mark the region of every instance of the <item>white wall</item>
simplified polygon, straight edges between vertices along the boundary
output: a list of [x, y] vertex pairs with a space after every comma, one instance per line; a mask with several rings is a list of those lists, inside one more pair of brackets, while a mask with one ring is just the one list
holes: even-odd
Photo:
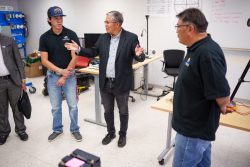
[[[122, 12], [124, 16], [124, 23], [123, 27], [128, 30], [137, 34], [142, 45], [146, 50], [146, 34], [142, 37], [140, 36], [142, 29], [146, 28], [146, 21], [145, 17], [146, 13], [146, 0], [119, 0], [121, 1], [113, 0], [73, 0], [75, 1], [67, 0], [62, 1], [60, 0], [54, 0], [53, 2], [49, 0], [34, 0], [30, 1], [24, 0], [19, 0], [18, 3], [19, 7], [26, 15], [30, 32], [27, 42], [27, 52], [29, 53], [38, 49], [39, 39], [40, 35], [50, 28], [47, 23], [47, 9], [51, 6], [57, 5], [61, 7], [66, 15], [67, 15], [64, 20], [64, 25], [77, 33], [79, 37], [83, 37], [83, 33], [101, 33], [105, 32], [104, 25], [105, 14], [111, 10], [118, 10]], [[161, 55], [163, 50], [173, 48], [186, 49], [185, 47], [178, 43], [174, 27], [176, 22], [175, 15], [164, 17], [149, 16], [149, 52], [152, 50], [156, 50], [156, 54]], [[228, 65], [228, 71], [227, 76], [232, 90], [233, 90], [250, 57], [250, 52], [239, 52], [225, 51], [226, 58]], [[165, 75], [161, 70], [162, 64], [159, 60], [149, 65], [149, 83], [163, 86], [168, 83], [172, 83], [172, 80], [163, 78]], [[243, 83], [236, 95], [236, 97], [250, 100], [250, 83]], [[250, 81], [250, 71], [245, 79]]]
[[[105, 17], [107, 12], [111, 10], [117, 10], [121, 11], [124, 15], [125, 20], [124, 25], [125, 28], [132, 31], [137, 34], [140, 34], [141, 28], [145, 22], [144, 15], [146, 7], [145, 6], [145, 0], [141, 0], [135, 1], [131, 0], [123, 1], [119, 1], [119, 3], [115, 0], [108, 0], [104, 1], [100, 0], [95, 0], [91, 1], [85, 0], [76, 0], [72, 1], [68, 0], [63, 1], [57, 0], [52, 1], [48, 0], [42, 0], [44, 1], [37, 0], [29, 1], [23, 0], [19, 0], [19, 5], [21, 10], [26, 14], [29, 28], [30, 30], [30, 35], [28, 41], [28, 52], [38, 48], [39, 39], [40, 35], [50, 28], [47, 23], [47, 9], [51, 6], [55, 5], [60, 6], [63, 10], [64, 14], [68, 15], [64, 19], [64, 26], [65, 26], [73, 30], [77, 33], [79, 37], [83, 37], [83, 33], [104, 33], [105, 31], [104, 23]], [[144, 3], [144, 6], [140, 5]], [[131, 10], [133, 12], [127, 12]]]
[[[238, 80], [241, 76], [247, 64], [250, 59], [250, 52], [246, 52], [228, 51], [224, 51], [225, 56], [226, 54], [227, 67], [228, 71], [227, 72], [227, 77], [231, 88], [231, 92], [233, 91], [235, 87], [238, 82]], [[234, 96], [236, 97], [245, 99], [250, 100], [250, 82], [242, 82], [240, 88], [239, 87], [237, 94]], [[244, 80], [246, 81], [250, 81], [250, 68], [247, 73]]]

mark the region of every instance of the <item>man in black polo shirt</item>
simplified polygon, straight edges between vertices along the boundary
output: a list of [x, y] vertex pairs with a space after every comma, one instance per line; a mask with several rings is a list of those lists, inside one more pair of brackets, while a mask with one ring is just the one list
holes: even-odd
[[226, 108], [230, 102], [229, 98], [230, 90], [226, 77], [226, 64], [223, 52], [219, 45], [213, 41], [210, 35], [206, 31], [208, 23], [204, 15], [200, 10], [194, 8], [190, 8], [185, 10], [177, 15], [178, 21], [177, 25], [176, 25], [179, 42], [187, 46], [187, 54], [182, 64], [175, 87], [173, 103], [173, 115], [172, 126], [177, 132], [175, 140], [175, 152], [173, 162], [173, 167], [199, 167], [197, 166], [207, 167], [211, 167], [211, 141], [215, 140], [215, 134], [219, 124], [220, 113], [224, 114], [232, 112]]
[[41, 51], [42, 64], [48, 69], [47, 74], [47, 78], [48, 80], [47, 85], [50, 99], [52, 107], [53, 123], [53, 132], [48, 138], [49, 142], [55, 139], [63, 133], [62, 116], [62, 92], [64, 93], [69, 109], [69, 113], [71, 121], [70, 127], [70, 131], [75, 139], [78, 141], [82, 141], [82, 137], [79, 131], [78, 120], [77, 94], [76, 89], [76, 79], [74, 70], [76, 62], [76, 57], [75, 52], [68, 51], [64, 46], [65, 42], [68, 42], [72, 40], [76, 41], [79, 45], [79, 41], [76, 33], [69, 29], [63, 27], [63, 13], [60, 7], [56, 6], [49, 8], [47, 13], [48, 17], [48, 22], [51, 27], [51, 29], [44, 33], [40, 38], [39, 50]]

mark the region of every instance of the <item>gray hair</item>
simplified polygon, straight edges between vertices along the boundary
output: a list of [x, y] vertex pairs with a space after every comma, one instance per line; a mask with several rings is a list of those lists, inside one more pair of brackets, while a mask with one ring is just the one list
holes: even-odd
[[112, 19], [112, 21], [120, 23], [121, 26], [123, 22], [123, 17], [122, 13], [121, 13], [117, 11], [111, 11], [106, 14], [106, 15], [111, 17]]
[[199, 9], [195, 8], [189, 8], [176, 15], [177, 18], [182, 19], [182, 21], [188, 23], [192, 23], [196, 27], [198, 32], [206, 32], [208, 25], [208, 23], [205, 16]]

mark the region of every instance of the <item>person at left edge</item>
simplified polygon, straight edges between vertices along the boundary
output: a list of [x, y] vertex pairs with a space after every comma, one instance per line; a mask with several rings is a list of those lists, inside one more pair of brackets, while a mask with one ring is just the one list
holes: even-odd
[[77, 94], [76, 89], [76, 79], [74, 70], [76, 62], [76, 57], [75, 53], [67, 50], [64, 46], [65, 42], [72, 40], [75, 40], [79, 45], [79, 41], [76, 33], [71, 30], [64, 27], [63, 24], [63, 17], [65, 16], [61, 8], [57, 6], [53, 6], [48, 9], [47, 13], [48, 17], [47, 22], [52, 28], [40, 36], [39, 49], [41, 53], [42, 64], [47, 68], [47, 86], [51, 104], [52, 105], [53, 125], [53, 133], [48, 137], [48, 141], [52, 141], [57, 138], [63, 134], [62, 115], [62, 93], [64, 94], [69, 110], [69, 114], [71, 122], [70, 125], [70, 131], [75, 139], [77, 141], [81, 141], [82, 137], [79, 131], [78, 120]]
[[11, 128], [8, 119], [9, 118], [8, 113], [8, 109], [9, 103], [11, 107], [15, 124], [15, 131], [18, 135], [22, 141], [28, 140], [28, 134], [24, 131], [26, 131], [26, 127], [24, 123], [24, 117], [22, 113], [18, 109], [17, 103], [21, 95], [22, 90], [26, 90], [26, 84], [25, 77], [24, 68], [21, 57], [17, 45], [12, 37], [6, 36], [0, 33], [0, 145], [3, 145], [6, 141], [11, 131]]

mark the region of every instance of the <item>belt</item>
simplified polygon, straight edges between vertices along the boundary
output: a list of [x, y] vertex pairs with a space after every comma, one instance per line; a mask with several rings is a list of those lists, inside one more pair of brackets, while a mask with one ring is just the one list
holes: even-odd
[[0, 76], [0, 79], [9, 79], [10, 77], [10, 75], [5, 75], [7, 76]]
[[115, 80], [115, 78], [107, 78], [105, 79], [111, 82], [114, 82]]

